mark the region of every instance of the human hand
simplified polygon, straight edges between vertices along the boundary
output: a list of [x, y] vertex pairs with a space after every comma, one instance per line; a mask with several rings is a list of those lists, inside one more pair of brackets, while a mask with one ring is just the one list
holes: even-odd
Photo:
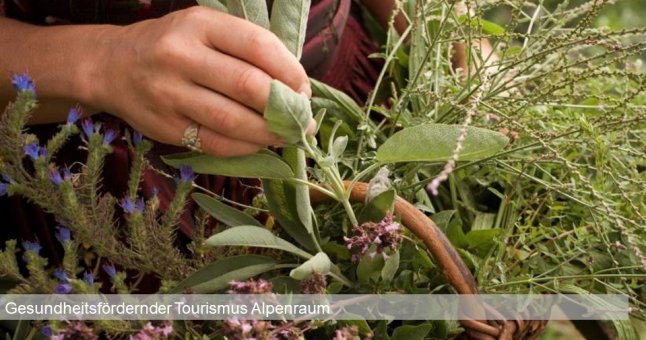
[[[204, 152], [219, 156], [234, 156], [254, 153], [266, 145], [281, 144], [279, 138], [270, 132], [262, 114], [266, 106], [272, 79], [278, 79], [296, 91], [311, 96], [308, 77], [299, 62], [272, 32], [233, 16], [202, 7], [194, 7], [175, 12], [158, 19], [149, 20], [123, 27], [116, 28], [102, 39], [103, 51], [96, 66], [96, 81], [88, 101], [102, 110], [115, 114], [148, 137], [169, 144], [180, 145], [185, 130], [193, 121], [200, 125], [199, 136]], [[309, 131], [313, 131], [315, 123], [311, 123]]]

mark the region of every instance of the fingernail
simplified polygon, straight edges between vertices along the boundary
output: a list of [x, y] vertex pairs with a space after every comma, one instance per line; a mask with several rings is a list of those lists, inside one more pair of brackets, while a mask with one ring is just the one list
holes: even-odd
[[298, 91], [298, 93], [304, 94], [307, 98], [311, 98], [312, 94], [312, 91], [310, 86], [309, 83], [302, 84]]

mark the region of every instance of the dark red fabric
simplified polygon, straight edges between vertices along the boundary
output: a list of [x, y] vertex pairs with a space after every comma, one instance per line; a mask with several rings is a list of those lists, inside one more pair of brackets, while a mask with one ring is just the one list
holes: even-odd
[[[304, 56], [326, 56], [315, 60], [306, 58], [311, 65], [307, 70], [314, 76], [344, 91], [359, 103], [363, 103], [377, 78], [382, 63], [374, 59], [367, 59], [368, 55], [377, 51], [377, 47], [362, 27], [360, 13], [355, 9], [348, 15], [351, 0], [322, 0], [315, 3], [308, 26], [321, 30], [308, 29], [308, 41], [304, 48]], [[44, 213], [41, 209], [17, 197], [8, 198], [0, 197], [1, 232], [0, 241], [12, 239], [39, 241], [43, 244], [44, 252], [53, 263], [60, 263], [59, 255], [60, 247], [53, 236], [56, 224], [52, 216]], [[70, 1], [56, 0], [8, 0], [12, 5], [7, 7], [9, 16], [19, 17], [15, 12], [20, 10], [23, 16], [30, 16], [26, 20], [42, 20], [51, 23], [73, 22], [68, 15], [75, 10], [69, 6], [56, 6]], [[116, 197], [122, 197], [126, 190], [128, 170], [132, 161], [132, 155], [123, 140], [118, 139], [112, 145], [115, 151], [106, 159], [102, 188]], [[214, 176], [198, 176], [198, 184], [235, 201], [248, 203], [258, 191], [259, 182], [255, 180], [244, 180]], [[173, 197], [175, 182], [148, 169], [144, 174], [141, 190], [142, 197], [150, 198], [154, 190], [158, 192], [162, 209], [166, 208]], [[85, 153], [79, 149], [81, 142], [78, 138], [69, 142], [57, 158], [58, 166], [71, 165], [85, 160]], [[151, 166], [169, 173], [177, 173], [161, 161], [161, 155], [184, 151], [180, 148], [157, 143], [148, 156]], [[124, 122], [108, 114], [92, 117], [109, 128], [123, 132], [129, 128]], [[190, 236], [194, 228], [192, 214], [194, 205], [190, 203], [179, 225], [183, 235]], [[30, 127], [30, 132], [35, 133], [44, 141], [52, 135], [57, 128], [53, 125]], [[119, 17], [114, 12], [102, 10], [100, 20], [113, 19], [126, 22], [127, 16]], [[158, 16], [162, 14], [140, 6], [135, 8], [140, 16]], [[125, 8], [124, 3], [133, 3], [133, 1], [113, 1], [104, 1], [109, 8]], [[182, 7], [186, 2], [175, 0], [173, 10]], [[88, 12], [79, 10], [78, 16], [89, 17]], [[59, 11], [51, 15], [42, 8]], [[153, 1], [157, 4], [164, 1]]]

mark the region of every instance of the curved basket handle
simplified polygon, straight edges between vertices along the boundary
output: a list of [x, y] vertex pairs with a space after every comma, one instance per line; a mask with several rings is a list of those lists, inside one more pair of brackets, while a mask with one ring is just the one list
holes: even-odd
[[[402, 224], [423, 241], [426, 246], [442, 270], [445, 278], [456, 290], [460, 294], [469, 295], [478, 293], [477, 286], [472, 274], [448, 239], [432, 220], [410, 203], [398, 196], [395, 202], [394, 213], [401, 216]], [[518, 329], [516, 321], [497, 321], [498, 327], [491, 325], [484, 321], [472, 320], [461, 320], [461, 324], [467, 329], [467, 336], [472, 339], [511, 339]], [[350, 195], [350, 201], [357, 203], [365, 202], [368, 184], [361, 182], [356, 182], [352, 188]], [[311, 188], [310, 195], [312, 204], [318, 204], [332, 202], [331, 198]], [[481, 315], [485, 315], [484, 307], [476, 303], [475, 308], [482, 309]], [[346, 189], [351, 185], [351, 181], [343, 181]]]

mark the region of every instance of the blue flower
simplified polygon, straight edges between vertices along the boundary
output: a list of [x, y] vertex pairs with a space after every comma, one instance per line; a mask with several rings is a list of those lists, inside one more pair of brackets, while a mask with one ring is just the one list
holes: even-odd
[[50, 168], [49, 178], [50, 180], [54, 185], [59, 186], [63, 181], [63, 177], [62, 179], [61, 175], [57, 169], [53, 168], [51, 170]]
[[144, 199], [139, 197], [135, 203], [135, 211], [139, 212], [143, 212], [143, 211], [145, 207]]
[[[89, 285], [93, 285], [94, 283], [94, 275], [90, 272], [88, 272], [86, 271], [83, 276], [83, 280]], [[116, 270], [115, 273], [116, 275]]]
[[95, 127], [91, 119], [88, 118], [84, 120], [83, 121], [81, 125], [83, 131], [87, 139], [89, 140], [92, 135], [94, 134], [95, 128]]
[[144, 209], [144, 203], [143, 198], [140, 198], [135, 201], [137, 202], [133, 202], [130, 198], [126, 196], [119, 203], [120, 207], [121, 206], [125, 213], [130, 214], [137, 212], [141, 213]]
[[63, 226], [59, 226], [58, 228], [58, 232], [56, 234], [56, 238], [63, 244], [70, 242], [71, 238], [71, 231], [67, 228]]
[[56, 278], [60, 281], [65, 283], [69, 282], [69, 278], [66, 272], [61, 268], [58, 268], [54, 270], [53, 275]]
[[37, 255], [42, 248], [41, 245], [37, 242], [23, 241], [22, 245], [27, 252], [34, 251]]
[[41, 329], [41, 334], [46, 337], [50, 337], [53, 336], [54, 333], [52, 328], [48, 324]]
[[7, 192], [7, 190], [8, 184], [1, 182], [0, 183], [0, 197], [5, 195]]
[[41, 157], [41, 149], [40, 147], [37, 143], [33, 142], [24, 146], [24, 151], [26, 155], [30, 157], [32, 161], [34, 161]]
[[72, 287], [70, 284], [66, 283], [61, 283], [63, 284], [59, 284], [55, 289], [55, 293], [58, 294], [68, 294], [72, 291]]
[[72, 174], [70, 168], [66, 166], [63, 171], [63, 179], [67, 181], [71, 180], [72, 178]]
[[78, 107], [74, 107], [70, 109], [68, 113], [67, 122], [68, 125], [72, 125], [76, 123], [78, 121], [82, 114]]
[[116, 131], [112, 130], [107, 130], [104, 135], [103, 139], [103, 143], [104, 145], [108, 145], [111, 144], [118, 135], [118, 134]]
[[105, 272], [107, 273], [110, 278], [113, 278], [117, 273], [115, 266], [112, 264], [104, 264], [102, 267]]
[[143, 135], [139, 132], [135, 130], [133, 133], [133, 143], [136, 147], [137, 146], [143, 142]]
[[29, 74], [24, 73], [22, 74], [14, 75], [12, 78], [12, 83], [14, 87], [17, 91], [22, 92], [28, 91], [34, 93], [35, 95], [35, 87], [33, 82], [28, 75]]
[[181, 165], [180, 168], [180, 180], [183, 182], [192, 182], [195, 178], [196, 177], [191, 167], [187, 165]]

